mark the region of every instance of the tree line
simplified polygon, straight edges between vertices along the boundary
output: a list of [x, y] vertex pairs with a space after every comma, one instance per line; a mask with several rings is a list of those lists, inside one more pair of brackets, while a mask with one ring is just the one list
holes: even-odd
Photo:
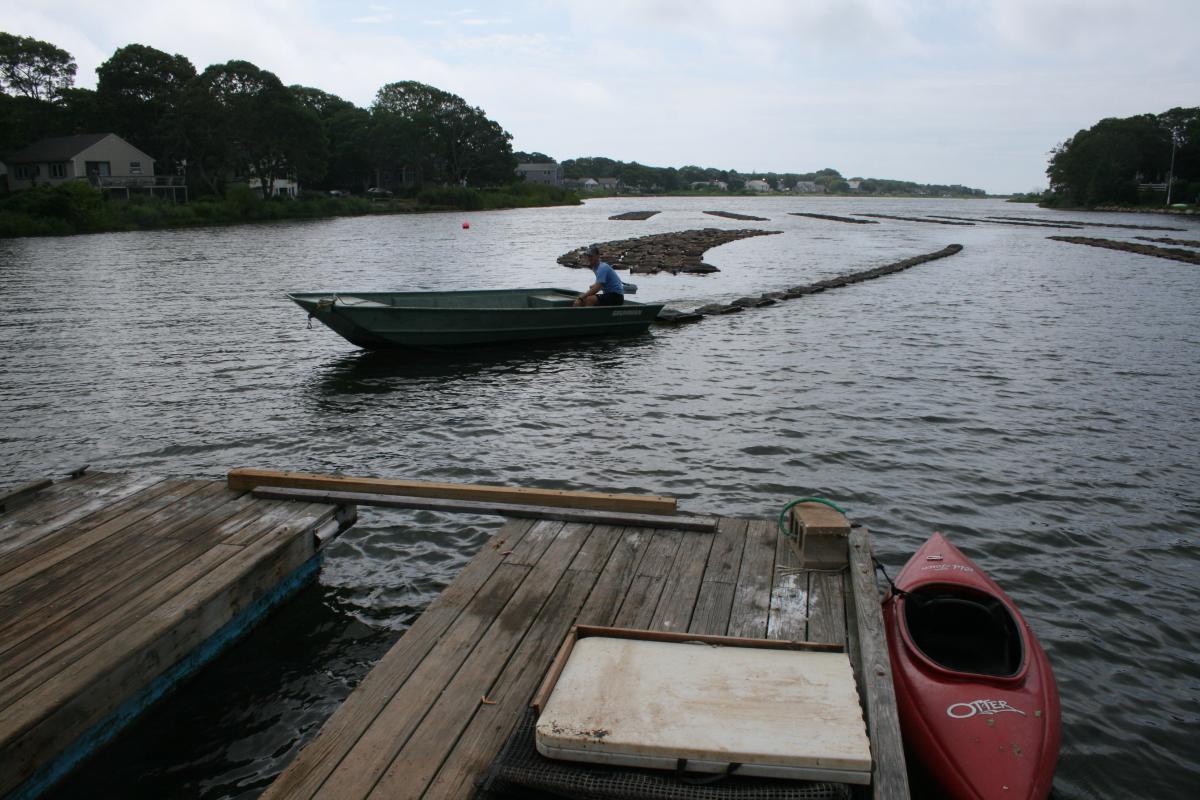
[[[625, 187], [646, 192], [674, 193], [687, 191], [700, 184], [724, 183], [733, 192], [744, 190], [747, 180], [764, 179], [774, 191], [792, 191], [799, 182], [813, 183], [831, 193], [850, 192], [849, 181], [836, 169], [826, 168], [811, 173], [741, 173], [735, 170], [689, 165], [678, 168], [649, 166], [634, 162], [624, 162], [604, 157], [587, 157], [564, 160], [561, 164], [565, 179], [616, 177]], [[985, 196], [986, 191], [961, 185], [920, 184], [914, 182], [884, 179], [856, 179], [859, 183], [857, 192], [861, 194], [979, 197]], [[520, 163], [548, 162], [555, 160], [541, 152], [518, 152], [514, 154]]]
[[266, 196], [273, 196], [276, 181], [293, 177], [309, 188], [360, 191], [372, 186], [397, 190], [436, 186], [512, 185], [516, 163], [509, 134], [481, 110], [456, 95], [416, 81], [398, 81], [381, 86], [368, 109], [317, 88], [285, 84], [273, 73], [241, 59], [197, 69], [186, 57], [139, 44], [124, 45], [97, 68], [96, 90], [74, 87], [77, 66], [71, 54], [50, 43], [0, 32], [0, 154], [13, 152], [44, 137], [112, 131], [156, 159], [157, 174], [185, 174], [193, 193], [221, 195], [230, 180], [258, 179]]
[[1200, 203], [1200, 108], [1179, 107], [1159, 114], [1145, 114], [1127, 118], [1106, 118], [1059, 144], [1052, 151], [1047, 173], [1051, 187], [1044, 202], [1048, 205], [1083, 207], [1102, 205], [1162, 205], [1166, 198], [1166, 185], [1170, 180], [1172, 202]]

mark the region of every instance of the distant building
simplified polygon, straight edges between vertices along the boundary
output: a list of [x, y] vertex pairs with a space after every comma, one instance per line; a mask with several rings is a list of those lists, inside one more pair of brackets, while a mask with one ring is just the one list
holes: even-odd
[[619, 191], [621, 187], [621, 183], [619, 179], [614, 177], [604, 177], [597, 180], [600, 190], [604, 191], [615, 192]]
[[793, 191], [797, 193], [822, 193], [826, 191], [826, 187], [815, 182], [809, 181], [798, 181], [793, 188]]
[[531, 163], [517, 164], [516, 174], [523, 176], [526, 182], [554, 186], [558, 186], [562, 184], [563, 179], [561, 166], [555, 162], [545, 162], [541, 163]]
[[132, 194], [151, 194], [186, 199], [186, 189], [181, 178], [167, 176], [155, 177], [153, 158], [113, 133], [102, 133], [45, 138], [11, 155], [8, 160], [10, 190], [19, 191], [38, 186], [56, 186], [72, 181], [85, 181], [103, 191], [128, 197]]
[[847, 181], [848, 186], [851, 191], [859, 191], [862, 181], [861, 179], [854, 179]]
[[691, 188], [695, 189], [712, 188], [724, 191], [728, 191], [728, 185], [726, 182], [718, 180], [713, 180], [711, 181], [695, 181], [690, 184]]
[[589, 192], [598, 191], [600, 187], [599, 183], [594, 179], [589, 177], [579, 181], [579, 187], [582, 191]]
[[770, 185], [767, 181], [759, 179], [753, 179], [745, 182], [745, 188], [752, 191], [759, 192], [769, 192], [771, 189]]
[[[276, 178], [273, 183], [273, 196], [278, 197], [297, 198], [300, 191], [300, 186], [297, 180], [293, 177], [286, 178]], [[246, 179], [246, 186], [261, 197], [265, 196], [265, 191], [261, 179], [255, 177]]]

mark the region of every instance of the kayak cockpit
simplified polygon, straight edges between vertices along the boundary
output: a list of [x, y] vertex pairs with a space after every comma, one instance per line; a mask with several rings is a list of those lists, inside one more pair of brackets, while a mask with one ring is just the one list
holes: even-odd
[[1024, 642], [1019, 626], [1011, 613], [1000, 600], [987, 594], [958, 587], [932, 585], [921, 587], [904, 595], [904, 620], [910, 642], [926, 659], [945, 670], [999, 678], [1012, 678], [1021, 671], [1024, 663]]

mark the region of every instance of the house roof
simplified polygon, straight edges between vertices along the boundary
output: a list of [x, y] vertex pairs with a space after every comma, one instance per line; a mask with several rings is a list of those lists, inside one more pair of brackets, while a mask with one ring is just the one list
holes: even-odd
[[559, 168], [558, 162], [530, 162], [530, 163], [517, 164], [517, 171], [543, 170], [547, 170]]
[[9, 163], [62, 161], [69, 159], [113, 134], [106, 133], [58, 137], [51, 137], [40, 140], [13, 154], [8, 159]]

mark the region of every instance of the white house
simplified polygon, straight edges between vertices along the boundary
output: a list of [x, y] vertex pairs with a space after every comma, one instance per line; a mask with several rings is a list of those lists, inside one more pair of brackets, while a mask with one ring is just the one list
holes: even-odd
[[563, 179], [561, 166], [555, 162], [543, 162], [539, 163], [530, 163], [518, 164], [516, 168], [517, 174], [523, 176], [526, 182], [556, 186], [561, 185]]
[[[293, 175], [285, 178], [276, 178], [273, 183], [273, 196], [295, 198], [299, 195], [300, 185]], [[254, 177], [245, 179], [248, 188], [257, 193], [261, 198], [266, 193], [260, 178]]]
[[109, 133], [45, 138], [10, 156], [12, 189], [17, 190], [30, 188], [35, 185], [58, 185], [72, 180], [83, 179], [95, 181], [96, 178], [154, 176], [154, 159], [115, 134]]
[[822, 193], [826, 191], [825, 187], [815, 182], [809, 181], [798, 181], [793, 188], [793, 191], [797, 193]]
[[13, 154], [8, 158], [10, 191], [18, 191], [38, 186], [56, 186], [72, 181], [86, 181], [103, 191], [123, 193], [126, 198], [133, 193], [153, 194], [175, 197], [181, 192], [186, 200], [186, 189], [181, 178], [154, 175], [155, 159], [113, 133], [102, 133], [45, 138]]
[[745, 187], [746, 189], [757, 192], [767, 192], [771, 189], [770, 185], [767, 181], [759, 179], [753, 179], [745, 182]]
[[861, 179], [852, 179], [847, 181], [848, 186], [851, 191], [859, 191], [862, 181]]

